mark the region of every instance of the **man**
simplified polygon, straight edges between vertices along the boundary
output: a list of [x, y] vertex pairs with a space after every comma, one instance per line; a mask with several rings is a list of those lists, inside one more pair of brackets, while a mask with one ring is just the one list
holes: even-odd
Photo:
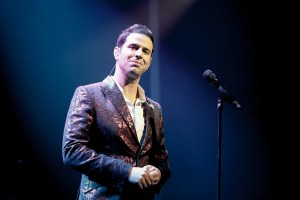
[[153, 200], [171, 174], [165, 143], [162, 110], [160, 104], [145, 96], [144, 90], [139, 84], [140, 79], [150, 66], [154, 49], [154, 40], [151, 30], [146, 26], [139, 24], [135, 24], [122, 31], [113, 52], [116, 61], [115, 66], [115, 72], [113, 76], [107, 76], [102, 82], [94, 83], [76, 88], [67, 115], [64, 130], [62, 148], [63, 160], [64, 164], [82, 173], [81, 182], [77, 199], [87, 199], [91, 200], [102, 199], [130, 199]]

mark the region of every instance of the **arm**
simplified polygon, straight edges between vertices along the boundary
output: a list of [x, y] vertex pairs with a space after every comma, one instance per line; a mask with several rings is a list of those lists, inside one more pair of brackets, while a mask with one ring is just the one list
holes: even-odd
[[[164, 126], [162, 112], [161, 108], [159, 104], [157, 104], [158, 106], [159, 116], [158, 114], [155, 118], [156, 127], [155, 129], [156, 131], [154, 132], [155, 134], [153, 138], [153, 145], [154, 151], [153, 160], [153, 164], [157, 169], [153, 169], [153, 173], [157, 175], [160, 179], [157, 184], [158, 192], [160, 189], [165, 183], [169, 178], [171, 174], [170, 166], [168, 158], [168, 152], [165, 145]], [[159, 172], [157, 172], [158, 168]]]
[[[95, 112], [92, 99], [88, 91], [85, 87], [78, 87], [75, 92], [71, 101], [65, 124], [63, 137], [62, 150], [63, 160], [64, 164], [88, 176], [95, 181], [102, 184], [118, 184], [123, 183], [128, 180], [128, 176], [131, 166], [123, 161], [100, 153], [96, 149], [95, 143], [102, 142], [100, 141], [95, 141], [95, 137], [93, 136], [93, 132], [97, 126], [95, 119]], [[99, 129], [97, 134], [100, 134]]]

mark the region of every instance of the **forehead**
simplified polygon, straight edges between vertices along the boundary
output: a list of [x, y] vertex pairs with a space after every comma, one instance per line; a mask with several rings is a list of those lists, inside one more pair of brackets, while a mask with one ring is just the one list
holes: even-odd
[[148, 49], [152, 51], [153, 47], [153, 44], [150, 38], [147, 36], [143, 34], [139, 33], [131, 33], [131, 35], [130, 33], [126, 39], [125, 45], [135, 44], [143, 47]]

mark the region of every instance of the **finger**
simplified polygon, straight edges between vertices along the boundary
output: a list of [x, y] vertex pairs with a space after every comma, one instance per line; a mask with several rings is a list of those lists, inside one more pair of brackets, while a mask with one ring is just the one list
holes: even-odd
[[138, 182], [138, 185], [140, 189], [143, 189], [143, 184], [140, 182]]
[[141, 182], [142, 187], [140, 188], [143, 189], [148, 187], [152, 184], [150, 182], [150, 185], [148, 181], [145, 180], [147, 179], [143, 179]]
[[152, 178], [152, 184], [157, 184], [159, 182], [160, 178], [160, 174], [158, 170], [151, 172]]
[[147, 165], [142, 168], [146, 169], [148, 171], [153, 171], [153, 168], [155, 168], [151, 165]]
[[151, 185], [152, 183], [152, 176], [148, 173], [146, 173], [144, 178], [145, 182], [147, 185], [146, 187]]

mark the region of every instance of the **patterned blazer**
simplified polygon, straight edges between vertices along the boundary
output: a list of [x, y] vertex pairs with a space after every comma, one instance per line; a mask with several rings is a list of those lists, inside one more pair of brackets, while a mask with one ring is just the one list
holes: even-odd
[[[107, 76], [102, 82], [94, 83], [76, 88], [67, 115], [64, 130], [62, 148], [63, 161], [65, 165], [69, 166], [82, 174], [78, 197], [81, 199], [154, 199], [154, 194], [159, 192], [171, 173], [168, 158], [168, 153], [165, 144], [162, 111], [160, 105], [147, 97], [144, 106], [145, 127], [143, 137], [139, 143], [132, 117], [121, 92], [116, 84], [111, 77]], [[153, 165], [160, 169], [162, 176], [160, 182], [155, 186], [142, 190], [128, 181], [129, 173], [132, 166], [138, 166], [142, 167], [149, 164]]]

